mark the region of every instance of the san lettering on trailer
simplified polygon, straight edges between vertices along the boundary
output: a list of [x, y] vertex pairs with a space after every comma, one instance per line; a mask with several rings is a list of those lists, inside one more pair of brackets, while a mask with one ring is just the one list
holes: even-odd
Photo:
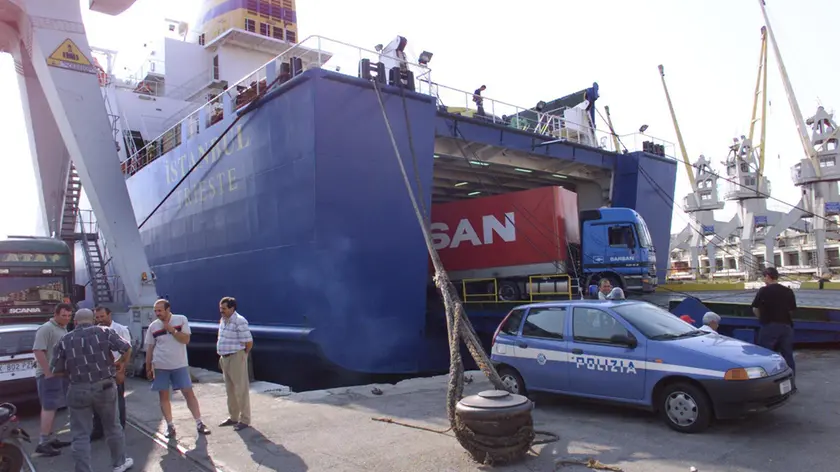
[[481, 269], [565, 261], [567, 243], [579, 243], [580, 237], [576, 208], [577, 195], [561, 187], [543, 187], [514, 193], [433, 205], [430, 227], [434, 244], [446, 269], [452, 271]]
[[575, 356], [573, 358], [577, 369], [585, 368], [589, 370], [627, 374], [637, 374], [636, 366], [634, 362], [621, 359], [604, 358], [584, 356]]
[[98, 74], [98, 70], [72, 40], [68, 38], [47, 58], [47, 64], [53, 67], [62, 68], [79, 72], [94, 74]]

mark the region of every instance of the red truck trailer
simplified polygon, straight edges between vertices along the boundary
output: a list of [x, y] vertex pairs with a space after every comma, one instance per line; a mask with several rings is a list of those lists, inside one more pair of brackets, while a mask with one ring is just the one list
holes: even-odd
[[[554, 294], [568, 292], [570, 279], [558, 274], [573, 274], [573, 262], [570, 258], [570, 248], [579, 247], [581, 240], [576, 194], [562, 187], [544, 187], [520, 192], [433, 205], [431, 230], [434, 244], [451, 279], [461, 288], [464, 282], [485, 288], [470, 290], [465, 287], [463, 291], [486, 297], [497, 295], [504, 300], [521, 300], [525, 294], [540, 291]], [[469, 294], [461, 294], [470, 302]]]

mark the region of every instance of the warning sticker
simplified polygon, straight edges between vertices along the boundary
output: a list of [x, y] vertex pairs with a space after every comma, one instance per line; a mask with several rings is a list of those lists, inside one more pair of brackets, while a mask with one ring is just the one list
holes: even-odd
[[81, 51], [72, 40], [68, 38], [48, 57], [47, 64], [54, 67], [63, 68], [80, 72], [95, 74], [99, 73], [97, 69]]

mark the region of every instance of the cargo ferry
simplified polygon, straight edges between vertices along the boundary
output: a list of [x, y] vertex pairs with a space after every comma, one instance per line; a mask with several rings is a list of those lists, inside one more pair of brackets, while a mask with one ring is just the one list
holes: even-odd
[[[150, 56], [140, 71], [127, 79], [112, 75], [113, 52], [93, 49], [101, 69], [100, 80], [131, 199], [160, 295], [169, 299], [175, 312], [189, 316], [194, 333], [190, 348], [191, 363], [214, 367], [219, 298], [234, 295], [255, 336], [254, 367], [256, 377], [301, 389], [329, 387], [397, 376], [442, 372], [448, 367], [443, 311], [433, 287], [427, 250], [398, 167], [372, 80], [376, 80], [405, 165], [425, 208], [430, 208], [436, 241], [470, 305], [468, 311], [487, 342], [511, 304], [542, 297], [578, 296], [602, 277], [630, 291], [653, 291], [668, 261], [654, 250], [668, 247], [671, 207], [640, 174], [652, 175], [662, 193], [673, 196], [676, 164], [663, 145], [646, 140], [643, 151], [631, 152], [592, 125], [598, 84], [557, 100], [526, 109], [442, 86], [431, 81], [430, 54], [424, 51], [415, 63], [406, 57], [406, 37], [367, 49], [316, 36], [299, 41], [294, 0], [266, 2], [205, 2], [201, 19], [193, 25], [168, 20], [160, 43], [149, 43]], [[106, 267], [109, 277], [94, 274], [77, 253], [77, 280], [111, 284], [107, 291], [95, 286], [85, 304], [103, 303], [94, 294], [113, 293], [113, 304], [122, 304], [119, 278]]]

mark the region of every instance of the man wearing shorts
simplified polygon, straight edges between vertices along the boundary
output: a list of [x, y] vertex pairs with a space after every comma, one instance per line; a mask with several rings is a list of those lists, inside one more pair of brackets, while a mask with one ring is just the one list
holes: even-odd
[[66, 396], [68, 384], [66, 377], [54, 375], [50, 366], [54, 355], [54, 349], [61, 339], [67, 332], [67, 326], [71, 319], [72, 307], [68, 304], [62, 303], [55, 306], [54, 317], [39, 327], [35, 335], [33, 350], [36, 360], [36, 380], [38, 395], [41, 406], [40, 429], [40, 441], [34, 452], [47, 456], [55, 456], [61, 454], [59, 449], [70, 445], [69, 442], [61, 441], [52, 436], [56, 412], [60, 408], [66, 407]]
[[167, 423], [166, 437], [172, 439], [176, 436], [171, 409], [170, 390], [180, 390], [196, 422], [198, 434], [209, 434], [210, 430], [202, 423], [198, 401], [193, 391], [188, 363], [186, 347], [190, 340], [191, 331], [186, 316], [171, 313], [171, 306], [168, 300], [161, 299], [155, 302], [154, 309], [157, 319], [152, 322], [147, 331], [145, 340], [146, 352], [146, 376], [152, 380], [151, 389], [159, 393], [161, 411]]

